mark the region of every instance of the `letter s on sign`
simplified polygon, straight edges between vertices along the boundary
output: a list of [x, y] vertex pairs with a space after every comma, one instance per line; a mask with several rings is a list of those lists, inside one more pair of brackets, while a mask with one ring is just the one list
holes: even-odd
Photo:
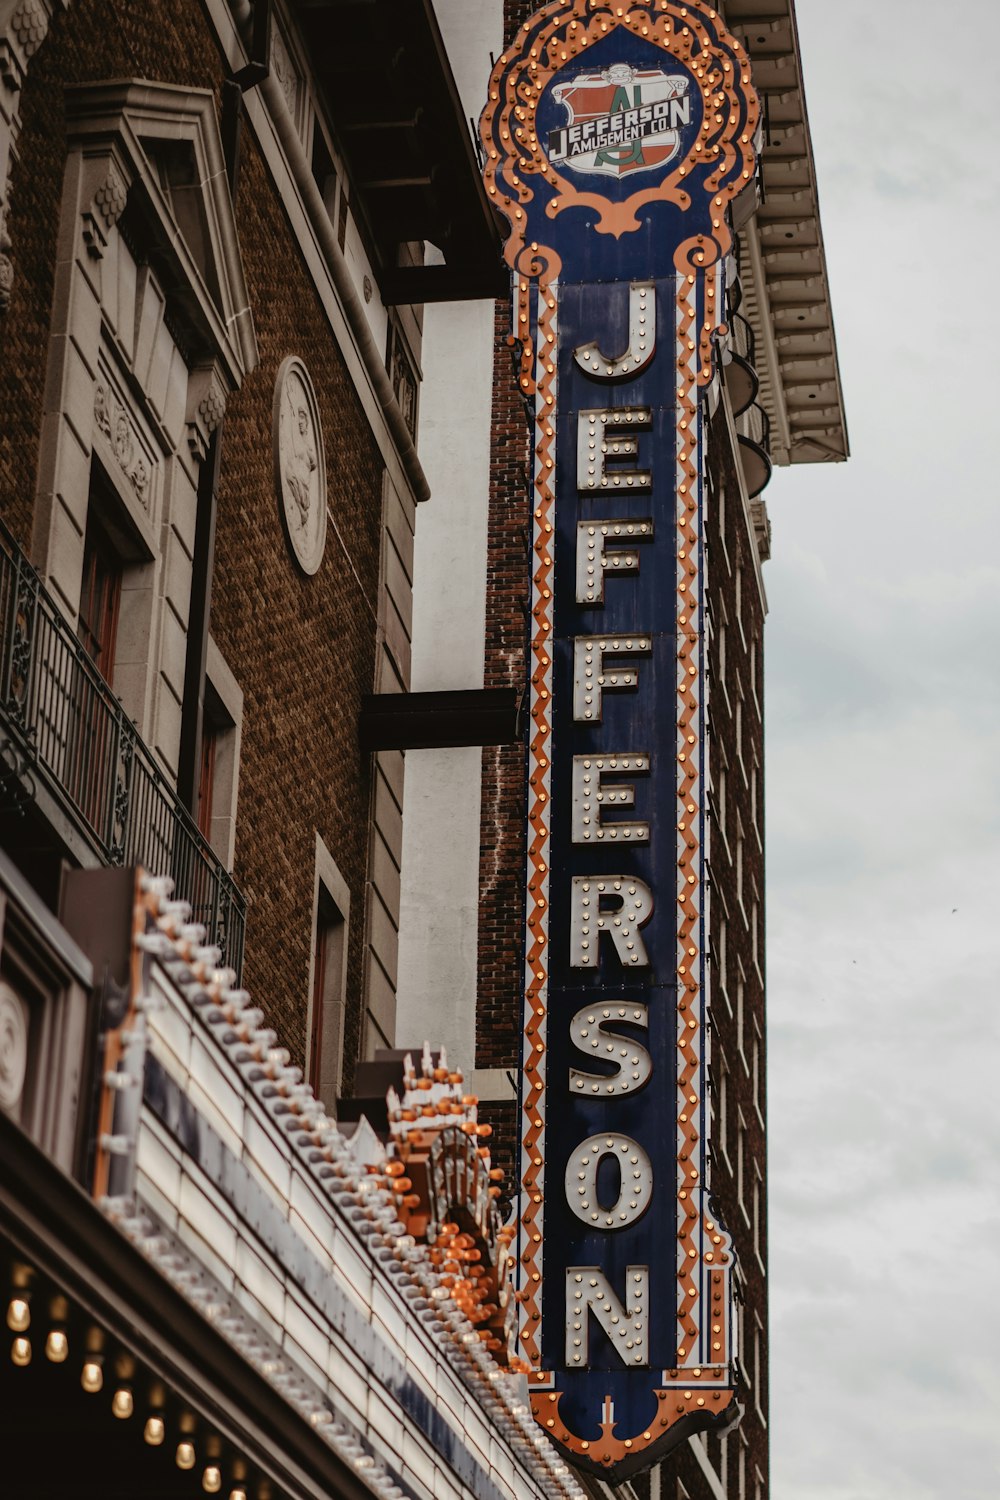
[[574, 1068], [570, 1069], [570, 1086], [573, 1092], [601, 1098], [636, 1093], [648, 1083], [653, 1071], [652, 1058], [645, 1046], [610, 1029], [615, 1024], [648, 1028], [648, 1007], [635, 1001], [609, 1007], [587, 1006], [575, 1015], [571, 1024], [571, 1039], [579, 1050], [597, 1060], [613, 1065], [614, 1072], [593, 1073]]

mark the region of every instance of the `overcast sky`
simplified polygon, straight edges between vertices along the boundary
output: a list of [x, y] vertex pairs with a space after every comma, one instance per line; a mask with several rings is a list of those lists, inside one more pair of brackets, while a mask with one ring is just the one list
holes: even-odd
[[[767, 647], [773, 1500], [998, 1500], [1000, 1492], [1000, 1035], [997, 976], [1000, 972], [1000, 691], [1000, 490], [991, 451], [1000, 432], [1000, 196], [997, 166], [1000, 6], [993, 0], [946, 4], [917, 0], [796, 0], [853, 456], [848, 465], [778, 471], [766, 495], [774, 524], [774, 557], [764, 570], [771, 609]], [[492, 0], [439, 0], [473, 115], [479, 111]]]
[[797, 0], [804, 66], [853, 455], [847, 466], [779, 471], [766, 494], [775, 529], [768, 587], [768, 788], [773, 1500], [996, 1500], [1000, 1492], [1000, 1026], [998, 1022], [1000, 823], [998, 816], [1000, 585], [997, 471], [1000, 205], [996, 149], [1000, 7], [990, 0], [951, 6], [920, 0]]

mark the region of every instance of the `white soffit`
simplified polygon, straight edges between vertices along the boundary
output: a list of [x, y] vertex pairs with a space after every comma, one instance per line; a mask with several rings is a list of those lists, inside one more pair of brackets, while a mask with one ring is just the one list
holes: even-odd
[[772, 460], [778, 465], [843, 461], [850, 455], [812, 149], [793, 0], [725, 0], [725, 16], [730, 29], [741, 39], [751, 57], [753, 78], [765, 108], [765, 137], [762, 157], [763, 199], [754, 218], [741, 230], [741, 272], [744, 290], [743, 312], [755, 332], [761, 402], [771, 421]]

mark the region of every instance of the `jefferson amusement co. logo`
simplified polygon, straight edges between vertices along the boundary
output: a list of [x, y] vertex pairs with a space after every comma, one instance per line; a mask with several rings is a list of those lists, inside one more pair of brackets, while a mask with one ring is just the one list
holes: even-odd
[[581, 173], [610, 175], [616, 178], [660, 168], [672, 161], [681, 152], [680, 128], [692, 124], [692, 107], [688, 77], [655, 69], [636, 69], [625, 63], [617, 63], [600, 72], [585, 72], [553, 90], [553, 100], [565, 108], [569, 117], [567, 124], [550, 132], [548, 146], [551, 161]]

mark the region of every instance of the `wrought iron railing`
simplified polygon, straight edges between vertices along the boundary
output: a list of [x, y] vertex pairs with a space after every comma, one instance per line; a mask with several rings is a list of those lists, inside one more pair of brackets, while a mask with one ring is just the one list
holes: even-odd
[[108, 865], [140, 864], [152, 872], [172, 875], [176, 896], [191, 904], [193, 920], [206, 926], [210, 942], [221, 947], [224, 964], [242, 972], [246, 908], [242, 894], [169, 785], [135, 727], [5, 526], [0, 522], [0, 720], [31, 778], [42, 780]]
[[770, 481], [772, 471], [770, 419], [762, 407], [754, 401], [734, 419], [741, 455], [743, 471], [747, 486], [748, 497], [752, 500], [758, 496]]
[[733, 350], [752, 367], [756, 367], [756, 351], [755, 338], [752, 327], [747, 319], [737, 312], [730, 314]]
[[752, 442], [766, 454], [770, 455], [770, 420], [764, 409], [755, 401], [736, 420], [736, 427], [738, 435]]

